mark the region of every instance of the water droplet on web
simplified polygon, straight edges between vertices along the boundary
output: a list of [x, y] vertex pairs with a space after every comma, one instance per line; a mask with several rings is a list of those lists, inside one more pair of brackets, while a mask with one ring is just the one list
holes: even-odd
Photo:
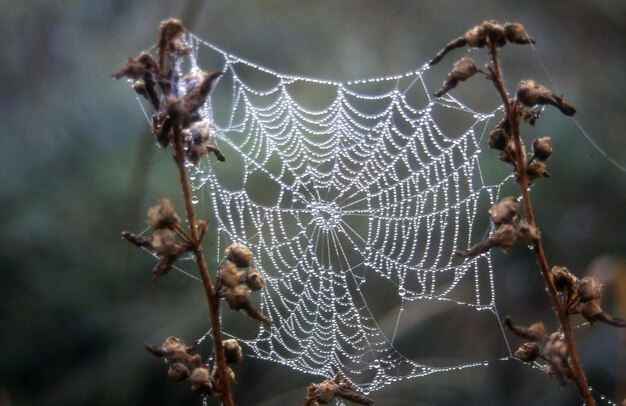
[[196, 180], [196, 176], [195, 174], [191, 174], [190, 173], [189, 178], [191, 181], [195, 181]]
[[404, 287], [400, 287], [398, 290], [398, 294], [401, 298], [402, 297], [406, 295], [406, 289]]
[[192, 204], [196, 204], [200, 201], [199, 200], [198, 196], [194, 196], [196, 195], [192, 196], [191, 200]]

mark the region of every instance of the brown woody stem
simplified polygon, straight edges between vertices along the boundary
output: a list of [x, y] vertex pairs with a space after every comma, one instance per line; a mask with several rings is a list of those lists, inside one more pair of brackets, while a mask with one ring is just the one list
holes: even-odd
[[[570, 359], [573, 376], [579, 395], [584, 401], [587, 406], [595, 406], [596, 402], [593, 397], [580, 361], [569, 320], [567, 312], [559, 298], [543, 248], [541, 238], [537, 237], [533, 241], [534, 251], [548, 291], [556, 311], [564, 335], [565, 341]], [[504, 105], [506, 117], [509, 124], [509, 131], [514, 141], [517, 152], [515, 164], [527, 219], [531, 226], [537, 228], [531, 202], [525, 168], [525, 154], [522, 148], [522, 143], [519, 132], [519, 118], [515, 104], [512, 105], [505, 87], [498, 57], [498, 47], [491, 43], [488, 44], [493, 76], [492, 81], [498, 92]]]
[[214, 349], [216, 357], [216, 363], [219, 376], [219, 381], [223, 386], [220, 390], [223, 396], [222, 403], [227, 406], [234, 406], [234, 402], [230, 388], [230, 380], [227, 370], [227, 364], [222, 341], [221, 332], [221, 328], [218, 311], [219, 300], [214, 292], [211, 280], [209, 275], [205, 258], [198, 233], [196, 218], [186, 169], [184, 163], [185, 159], [182, 134], [180, 123], [176, 123], [174, 127], [174, 136], [173, 144], [175, 152], [174, 159], [178, 168], [182, 187], [186, 211], [192, 240], [194, 248], [193, 249], [208, 303]]

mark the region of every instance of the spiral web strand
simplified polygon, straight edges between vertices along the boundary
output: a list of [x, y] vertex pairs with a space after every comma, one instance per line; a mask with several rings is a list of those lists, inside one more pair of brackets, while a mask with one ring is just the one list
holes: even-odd
[[[300, 371], [330, 378], [339, 370], [367, 393], [399, 380], [487, 364], [485, 359], [453, 365], [426, 365], [404, 355], [393, 346], [404, 304], [425, 301], [442, 301], [492, 315], [494, 325], [501, 329], [494, 299], [493, 271], [489, 254], [463, 260], [453, 253], [483, 238], [489, 225], [475, 225], [485, 217], [485, 207], [495, 202], [507, 177], [488, 185], [481, 174], [479, 141], [494, 113], [477, 113], [450, 96], [434, 100], [424, 80], [428, 66], [400, 75], [348, 82], [335, 82], [280, 74], [235, 57], [194, 36], [186, 36], [194, 52], [178, 66], [181, 75], [199, 69], [199, 58], [209, 53], [220, 61], [223, 74], [201, 115], [212, 125], [217, 143], [227, 157], [226, 163], [211, 164], [211, 158], [190, 169], [195, 201], [207, 200], [215, 219], [218, 256], [232, 242], [246, 243], [255, 254], [255, 266], [266, 276], [267, 288], [261, 291], [260, 308], [276, 322], [270, 327], [260, 324], [254, 337], [242, 340], [252, 356], [280, 363]], [[464, 115], [468, 124], [458, 135], [447, 136], [434, 117], [448, 112]], [[393, 328], [383, 328], [378, 320], [392, 312], [398, 313]], [[386, 309], [377, 297], [383, 284], [391, 292]]]

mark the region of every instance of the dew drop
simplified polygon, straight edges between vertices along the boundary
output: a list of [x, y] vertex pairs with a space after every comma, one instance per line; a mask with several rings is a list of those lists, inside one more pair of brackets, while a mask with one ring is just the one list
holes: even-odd
[[196, 204], [200, 201], [199, 200], [198, 196], [193, 195], [191, 200], [192, 204]]
[[402, 297], [405, 296], [406, 292], [406, 289], [404, 287], [400, 287], [398, 290], [398, 295]]

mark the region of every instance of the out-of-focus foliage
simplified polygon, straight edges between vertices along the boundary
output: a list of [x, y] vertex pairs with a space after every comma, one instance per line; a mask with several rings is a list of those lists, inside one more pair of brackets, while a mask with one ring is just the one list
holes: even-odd
[[[408, 71], [424, 63], [451, 39], [485, 19], [522, 22], [538, 42], [536, 54], [529, 47], [509, 48], [503, 52], [503, 66], [510, 86], [527, 77], [550, 83], [537, 58], [542, 59], [557, 87], [580, 110], [576, 118], [611, 155], [623, 163], [626, 155], [626, 81], [626, 3], [574, 0], [513, 2], [473, 1], [362, 1], [311, 2], [222, 0], [205, 4], [167, 1], [5, 1], [0, 7], [0, 130], [3, 142], [0, 151], [0, 265], [0, 404], [199, 404], [186, 387], [170, 384], [161, 365], [141, 348], [144, 342], [158, 343], [172, 333], [192, 341], [209, 328], [202, 290], [193, 280], [176, 274], [155, 285], [150, 280], [151, 258], [121, 241], [120, 230], [144, 228], [144, 210], [163, 194], [179, 200], [178, 184], [167, 153], [156, 149], [148, 133], [148, 126], [128, 86], [109, 80], [122, 61], [154, 43], [158, 22], [170, 16], [184, 17], [186, 7], [196, 7], [186, 21], [198, 35], [233, 53], [281, 72], [341, 80]], [[624, 279], [626, 250], [626, 177], [597, 152], [570, 121], [548, 113], [536, 128], [526, 133], [528, 138], [551, 134], [555, 149], [550, 168], [552, 178], [534, 186], [535, 204], [550, 260], [581, 274], [589, 268], [601, 269], [609, 278]], [[515, 362], [398, 383], [373, 396], [384, 405], [449, 404], [570, 404], [576, 400], [574, 389], [564, 391], [540, 373]], [[507, 255], [495, 253], [499, 313], [512, 313], [519, 322], [551, 321], [550, 304], [532, 260], [521, 248]], [[626, 395], [626, 335], [604, 326], [577, 330], [583, 362], [592, 386], [615, 400]], [[237, 404], [298, 404], [312, 378], [263, 362], [248, 360], [237, 366]], [[415, 307], [414, 324], [404, 324], [400, 340], [419, 349], [420, 354], [438, 353], [442, 336], [467, 334], [467, 347], [502, 341], [496, 327], [467, 326], [462, 315], [439, 310], [425, 316]], [[618, 312], [618, 291], [609, 287], [606, 311]], [[483, 101], [491, 108], [498, 101], [486, 82]], [[446, 76], [443, 67], [435, 82], [433, 88]]]

